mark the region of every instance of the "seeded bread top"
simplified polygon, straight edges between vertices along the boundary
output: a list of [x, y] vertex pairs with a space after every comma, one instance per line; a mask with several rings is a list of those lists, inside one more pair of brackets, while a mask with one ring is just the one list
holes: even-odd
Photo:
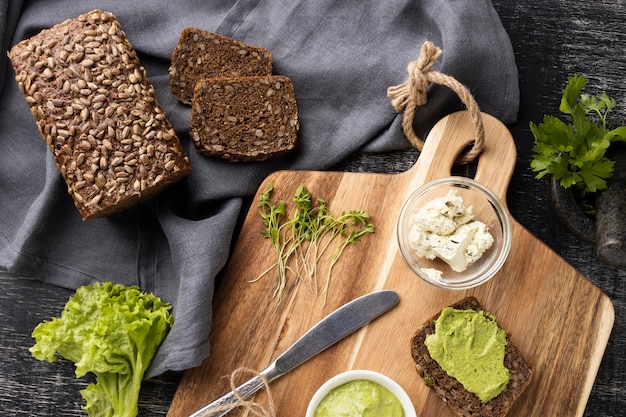
[[[510, 335], [507, 335], [508, 342], [505, 349], [504, 364], [509, 371], [510, 380], [505, 390], [492, 400], [484, 403], [475, 395], [469, 392], [455, 379], [451, 377], [432, 359], [424, 342], [427, 335], [435, 332], [435, 321], [439, 316], [440, 312], [423, 324], [412, 339], [412, 355], [416, 363], [417, 371], [427, 384], [458, 416], [467, 417], [502, 417], [506, 415], [530, 382], [532, 377], [532, 370], [515, 345], [511, 342]], [[450, 306], [456, 309], [466, 310], [485, 311], [481, 305], [475, 297], [467, 297]]]
[[34, 115], [40, 132], [52, 153], [77, 207], [84, 219], [105, 216], [123, 209], [153, 195], [163, 187], [189, 174], [191, 167], [174, 131], [159, 104], [154, 90], [130, 43], [114, 15], [95, 10], [59, 24], [15, 45], [9, 54], [15, 70], [17, 83]]
[[170, 81], [170, 90], [173, 96], [183, 103], [191, 104], [195, 85], [201, 78], [229, 77], [238, 77], [262, 75], [271, 75], [273, 70], [273, 56], [271, 51], [261, 47], [250, 45], [240, 41], [200, 29], [188, 27], [182, 30], [179, 41], [173, 52], [169, 69]]

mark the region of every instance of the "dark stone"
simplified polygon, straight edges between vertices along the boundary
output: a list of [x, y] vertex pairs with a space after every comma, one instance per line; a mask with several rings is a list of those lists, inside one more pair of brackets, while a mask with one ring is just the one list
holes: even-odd
[[610, 159], [615, 161], [614, 175], [607, 182], [608, 188], [597, 193], [596, 204], [596, 251], [598, 259], [606, 265], [612, 268], [622, 269], [626, 268], [626, 148], [619, 147], [611, 150]]
[[581, 239], [594, 245], [596, 241], [596, 221], [583, 212], [576, 201], [573, 194], [570, 189], [566, 189], [561, 186], [557, 180], [551, 178], [550, 186], [551, 198], [559, 219], [567, 229]]

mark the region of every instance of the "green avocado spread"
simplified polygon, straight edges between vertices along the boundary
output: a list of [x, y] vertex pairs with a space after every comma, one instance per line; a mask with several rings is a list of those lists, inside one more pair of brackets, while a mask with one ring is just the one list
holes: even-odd
[[405, 417], [403, 408], [398, 398], [386, 388], [375, 382], [367, 380], [354, 380], [341, 385], [331, 390], [322, 400], [315, 410], [314, 417]]
[[504, 357], [507, 340], [506, 332], [498, 327], [494, 316], [484, 311], [479, 312], [472, 310], [458, 310], [447, 306], [435, 322], [435, 333], [426, 336], [425, 344], [431, 356], [447, 374], [459, 381], [467, 391], [474, 393], [482, 402], [486, 402], [494, 398], [505, 389], [509, 380], [509, 372], [504, 363]]

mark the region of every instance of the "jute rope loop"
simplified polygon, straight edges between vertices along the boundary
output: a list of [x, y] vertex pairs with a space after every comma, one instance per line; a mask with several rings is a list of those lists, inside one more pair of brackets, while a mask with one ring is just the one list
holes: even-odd
[[435, 46], [432, 42], [426, 41], [422, 46], [420, 55], [417, 60], [409, 63], [407, 67], [409, 76], [405, 82], [397, 86], [388, 87], [387, 93], [395, 110], [399, 113], [404, 111], [402, 126], [405, 134], [413, 146], [421, 151], [424, 144], [423, 140], [418, 137], [413, 128], [413, 122], [416, 110], [427, 103], [427, 90], [431, 83], [439, 84], [448, 87], [457, 94], [470, 113], [476, 127], [476, 136], [473, 145], [469, 151], [459, 156], [456, 163], [465, 164], [472, 162], [482, 151], [484, 143], [484, 129], [479, 107], [468, 88], [451, 76], [432, 70], [433, 66], [441, 54], [441, 49]]

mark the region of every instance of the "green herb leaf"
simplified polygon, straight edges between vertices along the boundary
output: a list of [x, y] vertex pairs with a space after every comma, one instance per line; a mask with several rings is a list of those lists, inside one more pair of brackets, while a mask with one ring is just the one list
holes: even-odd
[[579, 172], [583, 182], [585, 183], [587, 192], [594, 192], [608, 188], [605, 179], [610, 177], [613, 171], [614, 163], [607, 158], [603, 158], [597, 161], [588, 161], [582, 166]]
[[608, 113], [616, 107], [616, 101], [604, 92], [597, 97], [581, 93], [587, 82], [584, 76], [575, 75], [569, 78], [561, 99], [559, 109], [564, 115], [564, 120], [548, 115], [544, 116], [542, 123], [538, 124], [530, 123], [530, 129], [535, 139], [532, 150], [533, 156], [530, 165], [538, 180], [546, 175], [552, 175], [565, 188], [574, 187], [579, 197], [606, 188], [606, 180], [612, 176], [614, 164], [604, 156], [613, 141], [626, 141], [626, 125], [609, 131], [606, 126]]
[[559, 110], [565, 114], [574, 115], [577, 105], [580, 94], [582, 90], [587, 83], [586, 78], [578, 75], [574, 75], [568, 79], [568, 83], [564, 89]]

